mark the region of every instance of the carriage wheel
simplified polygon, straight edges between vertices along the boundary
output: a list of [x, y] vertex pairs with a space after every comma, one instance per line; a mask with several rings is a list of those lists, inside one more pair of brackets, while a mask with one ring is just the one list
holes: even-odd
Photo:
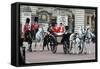
[[55, 54], [57, 50], [57, 46], [52, 46], [51, 51], [53, 51], [51, 52]]
[[69, 53], [68, 48], [67, 42], [64, 42], [63, 46], [63, 50], [65, 54]]
[[52, 42], [50, 45], [52, 53], [56, 53], [57, 49], [57, 46]]

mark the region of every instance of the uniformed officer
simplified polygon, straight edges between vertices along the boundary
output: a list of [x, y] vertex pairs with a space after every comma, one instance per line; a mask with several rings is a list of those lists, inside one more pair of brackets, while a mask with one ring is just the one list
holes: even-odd
[[30, 20], [29, 18], [26, 18], [26, 22], [24, 26], [24, 31], [25, 37], [25, 41], [27, 41], [29, 45], [29, 47], [28, 51], [30, 51], [31, 53], [32, 49], [31, 50], [32, 42], [30, 29], [31, 28], [29, 24]]

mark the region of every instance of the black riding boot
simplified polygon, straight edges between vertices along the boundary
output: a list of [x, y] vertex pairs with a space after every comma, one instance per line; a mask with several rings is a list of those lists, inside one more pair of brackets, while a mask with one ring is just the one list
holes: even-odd
[[49, 52], [49, 47], [47, 43], [47, 48]]
[[32, 52], [32, 44], [30, 44], [28, 51], [31, 52]]

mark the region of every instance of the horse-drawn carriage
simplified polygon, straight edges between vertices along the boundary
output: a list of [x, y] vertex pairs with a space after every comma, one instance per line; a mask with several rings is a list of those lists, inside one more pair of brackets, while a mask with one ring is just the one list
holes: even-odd
[[[78, 54], [83, 52], [84, 46], [87, 47], [84, 45], [85, 43], [89, 44], [91, 39], [92, 39], [93, 35], [91, 32], [80, 31], [82, 32], [80, 33], [70, 33], [66, 32], [62, 33], [55, 33], [45, 32], [46, 33], [48, 34], [45, 36], [44, 35], [44, 31], [41, 29], [43, 28], [39, 29], [37, 33], [36, 32], [35, 47], [36, 45], [36, 44], [38, 41], [42, 43], [43, 43], [43, 49], [44, 51], [44, 47], [47, 45], [48, 49], [50, 48], [48, 46], [50, 46], [52, 53], [56, 53], [57, 51], [57, 46], [59, 46], [59, 44], [62, 44], [64, 53], [66, 54], [69, 53], [77, 53]], [[32, 47], [31, 43], [32, 43], [31, 41], [29, 48], [30, 52], [31, 50], [31, 45]], [[32, 41], [31, 35], [29, 36]]]
[[[46, 36], [49, 36], [45, 39], [48, 39], [45, 41], [49, 41], [47, 43], [50, 43], [50, 47], [52, 52], [55, 53], [56, 53], [57, 49], [57, 47], [60, 43], [61, 44], [63, 45], [63, 49], [65, 54], [68, 53], [69, 53], [69, 47], [70, 49], [69, 45], [70, 41], [69, 38], [71, 33], [58, 33], [50, 34], [50, 33]], [[49, 44], [47, 44], [47, 45], [48, 45]]]
[[[89, 47], [91, 43], [91, 39], [95, 37], [95, 35], [91, 32], [85, 31], [81, 31], [81, 33], [66, 33], [68, 32], [63, 33], [59, 33], [49, 34], [49, 37], [46, 39], [48, 39], [48, 43], [50, 43], [51, 51], [54, 53], [56, 53], [57, 49], [57, 46], [59, 46], [59, 44], [62, 44], [64, 53], [67, 54], [75, 53], [76, 54], [82, 54], [84, 51], [84, 53], [88, 53], [88, 50], [90, 50], [86, 48], [89, 44]], [[83, 50], [86, 49], [86, 51]]]

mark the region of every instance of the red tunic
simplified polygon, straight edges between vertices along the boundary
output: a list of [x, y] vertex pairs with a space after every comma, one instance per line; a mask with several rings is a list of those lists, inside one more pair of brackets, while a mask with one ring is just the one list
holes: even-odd
[[38, 29], [39, 27], [40, 26], [36, 23], [32, 23], [32, 30]]
[[58, 31], [58, 30], [57, 26], [54, 26], [53, 28], [53, 32], [57, 33]]
[[59, 33], [63, 33], [64, 31], [64, 27], [63, 26], [59, 26], [58, 29], [57, 33], [58, 32]]
[[30, 25], [29, 24], [25, 24], [24, 26], [24, 30], [25, 34], [27, 31], [28, 33], [30, 29]]

